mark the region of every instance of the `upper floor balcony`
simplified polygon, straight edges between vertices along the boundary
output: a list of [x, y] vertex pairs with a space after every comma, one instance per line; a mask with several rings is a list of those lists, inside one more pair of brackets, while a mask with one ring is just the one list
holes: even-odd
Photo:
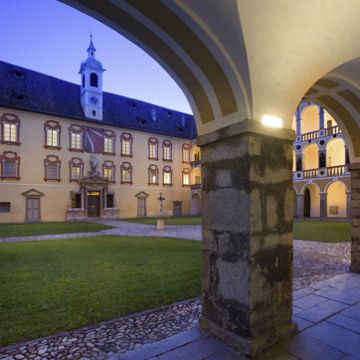
[[339, 126], [337, 125], [335, 126], [333, 126], [325, 128], [321, 130], [317, 130], [301, 134], [301, 140], [302, 142], [311, 140], [316, 139], [323, 136], [331, 136], [342, 133], [342, 132]]
[[190, 164], [191, 168], [200, 167], [201, 165], [201, 160], [198, 159], [198, 160], [191, 161]]
[[293, 180], [299, 180], [316, 178], [327, 177], [331, 177], [346, 176], [350, 175], [350, 173], [348, 169], [348, 165], [337, 165], [339, 166], [334, 166], [323, 168], [310, 169], [301, 171], [294, 171], [293, 174]]
[[202, 184], [200, 183], [195, 183], [197, 184], [192, 184], [191, 186], [191, 190], [200, 190], [202, 186]]

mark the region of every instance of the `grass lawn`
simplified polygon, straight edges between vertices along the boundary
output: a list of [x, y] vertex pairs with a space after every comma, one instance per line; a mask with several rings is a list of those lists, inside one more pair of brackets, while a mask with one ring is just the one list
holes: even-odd
[[[201, 225], [201, 216], [182, 216], [180, 217], [171, 217], [165, 218], [165, 224], [170, 225]], [[156, 225], [156, 218], [134, 218], [132, 219], [128, 219], [127, 221], [136, 223], [152, 225]]]
[[111, 228], [111, 226], [104, 225], [96, 223], [82, 221], [80, 222], [51, 222], [37, 223], [15, 224], [0, 224], [0, 237], [23, 236], [53, 234], [75, 233], [80, 232], [93, 232]]
[[350, 241], [351, 233], [351, 226], [350, 221], [322, 220], [294, 220], [294, 239], [311, 240], [325, 242], [343, 242]]
[[115, 317], [193, 297], [200, 295], [200, 242], [179, 239], [105, 236], [58, 240], [10, 243], [0, 243], [0, 346], [79, 327]]

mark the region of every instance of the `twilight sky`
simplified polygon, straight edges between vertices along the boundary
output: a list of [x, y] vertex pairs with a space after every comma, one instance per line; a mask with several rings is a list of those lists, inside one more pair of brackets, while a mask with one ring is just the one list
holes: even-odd
[[53, 0], [0, 0], [0, 60], [21, 66], [72, 82], [80, 84], [80, 76], [78, 72], [81, 61], [86, 59], [90, 32], [92, 32], [95, 46], [97, 50], [96, 56], [102, 63], [105, 69], [103, 90], [131, 97], [178, 110], [191, 113], [190, 107], [183, 93], [174, 81], [155, 61], [139, 48], [117, 33], [94, 19], [68, 6]]

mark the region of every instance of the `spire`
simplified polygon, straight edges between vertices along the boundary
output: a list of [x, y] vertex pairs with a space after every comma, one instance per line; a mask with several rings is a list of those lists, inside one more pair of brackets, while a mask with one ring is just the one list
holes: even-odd
[[92, 38], [93, 37], [91, 33], [90, 35], [90, 43], [88, 48], [87, 49], [87, 50], [89, 57], [94, 57], [95, 51], [96, 53], [96, 48], [94, 46]]

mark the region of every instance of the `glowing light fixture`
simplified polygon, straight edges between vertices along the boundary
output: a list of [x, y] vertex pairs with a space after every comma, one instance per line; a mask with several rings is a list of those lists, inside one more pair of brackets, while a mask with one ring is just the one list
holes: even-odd
[[267, 126], [279, 128], [283, 127], [283, 121], [281, 118], [274, 116], [266, 114], [264, 115], [263, 115], [261, 119], [261, 123]]

